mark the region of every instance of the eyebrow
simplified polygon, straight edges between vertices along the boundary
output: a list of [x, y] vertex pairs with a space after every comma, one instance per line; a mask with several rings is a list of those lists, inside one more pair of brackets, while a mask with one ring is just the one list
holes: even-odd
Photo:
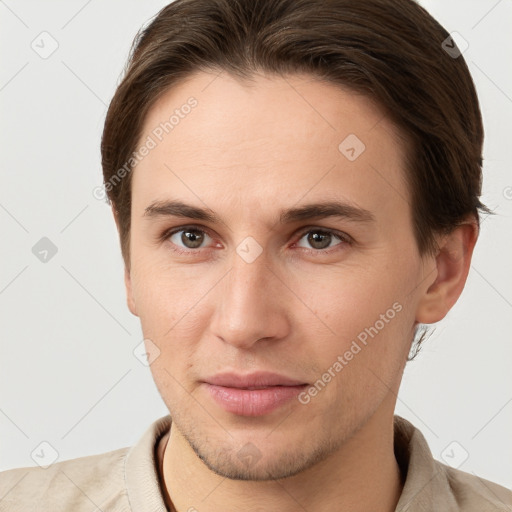
[[[367, 223], [375, 222], [375, 216], [370, 211], [352, 204], [339, 201], [328, 201], [308, 204], [298, 207], [281, 210], [279, 216], [279, 220], [281, 224], [286, 224], [301, 221], [316, 219], [336, 217], [358, 222]], [[209, 222], [214, 224], [223, 222], [211, 209], [198, 207], [190, 205], [178, 200], [169, 200], [167, 201], [156, 201], [150, 204], [144, 211], [144, 216], [149, 218], [162, 217], [178, 217], [194, 219]]]

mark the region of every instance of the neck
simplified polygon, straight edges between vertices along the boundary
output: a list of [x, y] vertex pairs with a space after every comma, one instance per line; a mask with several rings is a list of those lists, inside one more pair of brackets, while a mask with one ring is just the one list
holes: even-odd
[[245, 510], [249, 511], [278, 510], [285, 512], [296, 512], [297, 508], [330, 512], [339, 510], [393, 512], [401, 494], [403, 483], [393, 448], [393, 414], [388, 414], [384, 419], [378, 412], [347, 441], [327, 458], [305, 471], [292, 477], [271, 481], [243, 481], [226, 479], [211, 471], [198, 457], [173, 423], [163, 458], [163, 477], [167, 499], [171, 499], [176, 512], [183, 512], [196, 509], [202, 512], [232, 511]]

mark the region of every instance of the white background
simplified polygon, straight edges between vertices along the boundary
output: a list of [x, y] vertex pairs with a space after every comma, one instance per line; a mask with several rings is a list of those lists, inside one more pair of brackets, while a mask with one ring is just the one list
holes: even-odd
[[[36, 464], [30, 455], [43, 439], [55, 447], [61, 460], [108, 451], [134, 444], [152, 421], [168, 413], [148, 370], [132, 353], [142, 339], [139, 323], [126, 307], [122, 277], [123, 269], [115, 226], [108, 205], [94, 198], [91, 191], [101, 183], [100, 140], [106, 108], [113, 94], [137, 29], [167, 3], [163, 1], [26, 1], [0, 0], [0, 40], [1, 168], [0, 207], [1, 244], [0, 289], [1, 340], [0, 357], [0, 470]], [[484, 220], [467, 285], [458, 303], [436, 330], [416, 360], [408, 365], [395, 411], [413, 422], [425, 435], [435, 457], [441, 459], [447, 445], [459, 459], [469, 456], [459, 468], [510, 487], [512, 452], [512, 387], [510, 379], [512, 311], [512, 158], [510, 138], [512, 131], [512, 4], [509, 0], [453, 1], [421, 1], [449, 32], [456, 31], [470, 44], [464, 55], [478, 89], [486, 131], [483, 202], [497, 212]], [[45, 30], [58, 42], [58, 49], [45, 60], [30, 47], [33, 40]], [[57, 245], [58, 253], [45, 264], [36, 258], [31, 248], [44, 236]]]

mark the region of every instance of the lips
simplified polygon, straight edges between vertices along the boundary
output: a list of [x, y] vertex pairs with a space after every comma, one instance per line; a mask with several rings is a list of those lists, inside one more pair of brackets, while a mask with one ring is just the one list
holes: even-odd
[[241, 375], [233, 373], [225, 373], [216, 375], [210, 378], [205, 379], [205, 382], [213, 385], [233, 388], [246, 389], [262, 389], [275, 386], [299, 386], [307, 384], [306, 382], [292, 379], [285, 376], [274, 373], [266, 372], [258, 372], [246, 375]]
[[266, 372], [260, 372], [246, 375], [240, 375], [232, 373], [219, 374], [204, 381], [203, 386], [211, 398], [225, 411], [240, 416], [260, 416], [268, 414], [289, 402], [299, 394], [308, 384], [282, 375]]

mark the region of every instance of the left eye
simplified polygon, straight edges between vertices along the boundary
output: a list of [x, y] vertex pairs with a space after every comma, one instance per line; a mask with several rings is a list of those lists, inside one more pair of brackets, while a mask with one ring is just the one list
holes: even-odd
[[338, 239], [340, 243], [334, 245], [340, 245], [344, 242], [348, 242], [348, 239], [342, 236], [327, 230], [314, 229], [310, 229], [310, 230], [302, 234], [300, 240], [306, 239], [310, 246], [317, 250], [323, 250], [332, 247], [330, 244], [334, 239]]

